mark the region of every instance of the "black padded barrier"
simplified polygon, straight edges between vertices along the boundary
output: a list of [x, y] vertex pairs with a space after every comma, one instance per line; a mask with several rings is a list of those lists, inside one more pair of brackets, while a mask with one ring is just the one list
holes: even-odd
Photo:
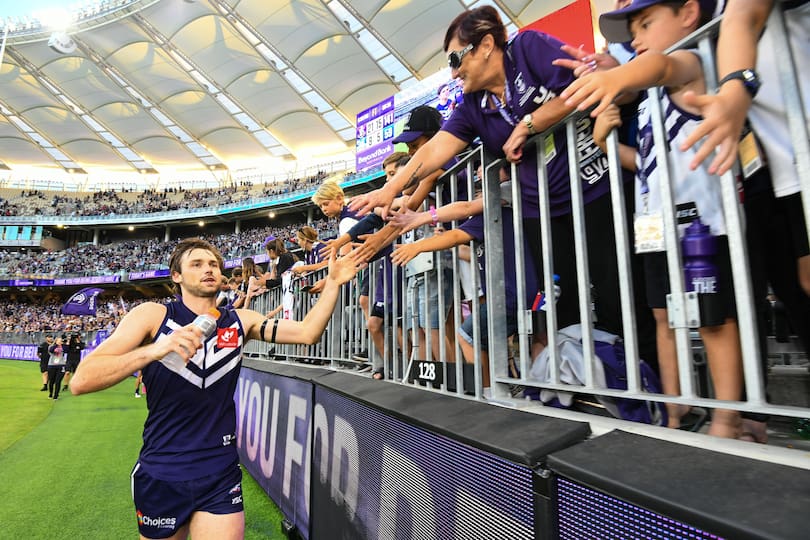
[[[392, 522], [398, 538], [440, 538], [450, 537], [501, 538], [500, 531], [513, 538], [541, 540], [555, 538], [556, 521], [553, 482], [544, 466], [548, 454], [582, 442], [590, 435], [589, 423], [543, 416], [458, 397], [324, 369], [263, 361], [245, 361], [243, 367], [277, 377], [305, 382], [314, 391], [312, 406], [318, 405], [325, 414], [307, 455], [311, 456], [311, 471], [328, 472], [326, 484], [318, 473], [311, 476], [311, 516], [290, 523], [312, 529], [298, 531], [311, 540], [343, 538], [372, 538]], [[411, 466], [417, 467], [427, 482], [428, 499], [410, 498], [405, 506], [436, 503], [426, 509], [440, 517], [437, 530], [424, 530], [430, 521], [421, 521], [421, 509], [403, 513], [382, 509], [384, 493], [410, 494], [412, 489], [407, 478], [387, 476], [385, 487], [381, 484], [384, 469], [381, 458], [383, 446], [403, 453]], [[333, 432], [336, 415], [340, 415], [343, 428], [341, 442], [353, 438], [360, 443], [350, 451], [330, 449], [323, 460], [322, 444], [338, 444]], [[299, 500], [288, 501], [275, 483], [254, 466], [248, 470], [267, 485], [268, 494], [276, 501], [303, 508]], [[358, 486], [349, 512], [341, 490], [350, 485], [341, 480], [334, 485], [331, 480], [345, 476]], [[293, 477], [299, 487], [306, 483], [301, 468], [293, 468]], [[285, 451], [285, 445], [276, 441], [276, 459]], [[285, 385], [281, 385], [281, 411], [285, 412]], [[504, 529], [503, 516], [508, 516], [515, 528]], [[470, 505], [476, 506], [475, 518], [470, 522]], [[340, 467], [340, 475], [333, 476], [333, 467]], [[353, 435], [347, 439], [346, 428]]]
[[330, 372], [314, 379], [315, 383], [360, 402], [375, 407], [399, 419], [525, 466], [534, 467], [543, 462], [548, 454], [585, 440], [590, 434], [589, 423], [544, 416], [414, 388], [386, 383], [339, 372]]
[[[810, 539], [810, 471], [674, 443], [617, 430], [548, 455], [548, 466], [563, 482], [568, 480], [697, 528], [709, 534], [729, 539]], [[559, 504], [565, 504], [561, 496]]]
[[306, 367], [280, 363], [266, 360], [243, 359], [242, 364], [245, 367], [278, 375], [311, 382], [315, 379], [332, 372], [331, 370], [320, 367]]

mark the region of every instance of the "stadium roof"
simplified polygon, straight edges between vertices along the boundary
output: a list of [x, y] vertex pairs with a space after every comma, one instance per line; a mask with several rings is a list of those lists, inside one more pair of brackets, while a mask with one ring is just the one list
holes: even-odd
[[[0, 77], [0, 169], [34, 166], [69, 172], [98, 171], [144, 173], [190, 170], [232, 170], [260, 160], [301, 160], [353, 154], [357, 113], [447, 65], [441, 46], [447, 24], [465, 8], [478, 3], [455, 0], [111, 0], [82, 7], [58, 17], [67, 27], [64, 34], [54, 34], [50, 22], [28, 17], [0, 20], [9, 31]], [[566, 5], [573, 0], [498, 0], [494, 2], [513, 30]]]

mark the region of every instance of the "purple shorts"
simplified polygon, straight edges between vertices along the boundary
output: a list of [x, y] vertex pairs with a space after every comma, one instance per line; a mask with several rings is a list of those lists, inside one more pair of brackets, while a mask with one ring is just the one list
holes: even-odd
[[167, 538], [173, 535], [189, 521], [194, 512], [201, 511], [217, 514], [231, 514], [243, 511], [242, 490], [241, 486], [242, 474], [240, 467], [236, 465], [218, 474], [187, 481], [166, 481], [157, 479], [142, 471], [140, 463], [136, 463], [131, 476], [132, 495], [135, 505], [139, 531], [142, 536], [149, 538]]

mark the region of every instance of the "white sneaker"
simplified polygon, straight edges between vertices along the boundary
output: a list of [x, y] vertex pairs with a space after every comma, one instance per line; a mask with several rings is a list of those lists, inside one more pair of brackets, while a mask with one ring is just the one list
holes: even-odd
[[140, 398], [142, 397], [140, 393], [137, 392], [134, 394], [136, 398]]

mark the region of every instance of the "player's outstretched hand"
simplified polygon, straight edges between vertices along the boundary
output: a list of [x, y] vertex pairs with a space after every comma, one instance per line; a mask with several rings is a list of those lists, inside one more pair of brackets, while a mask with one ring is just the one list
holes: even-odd
[[329, 270], [327, 279], [337, 282], [339, 285], [345, 283], [354, 278], [358, 271], [360, 266], [356, 258], [349, 254], [345, 256], [337, 258], [334, 256], [330, 256], [329, 263]]

